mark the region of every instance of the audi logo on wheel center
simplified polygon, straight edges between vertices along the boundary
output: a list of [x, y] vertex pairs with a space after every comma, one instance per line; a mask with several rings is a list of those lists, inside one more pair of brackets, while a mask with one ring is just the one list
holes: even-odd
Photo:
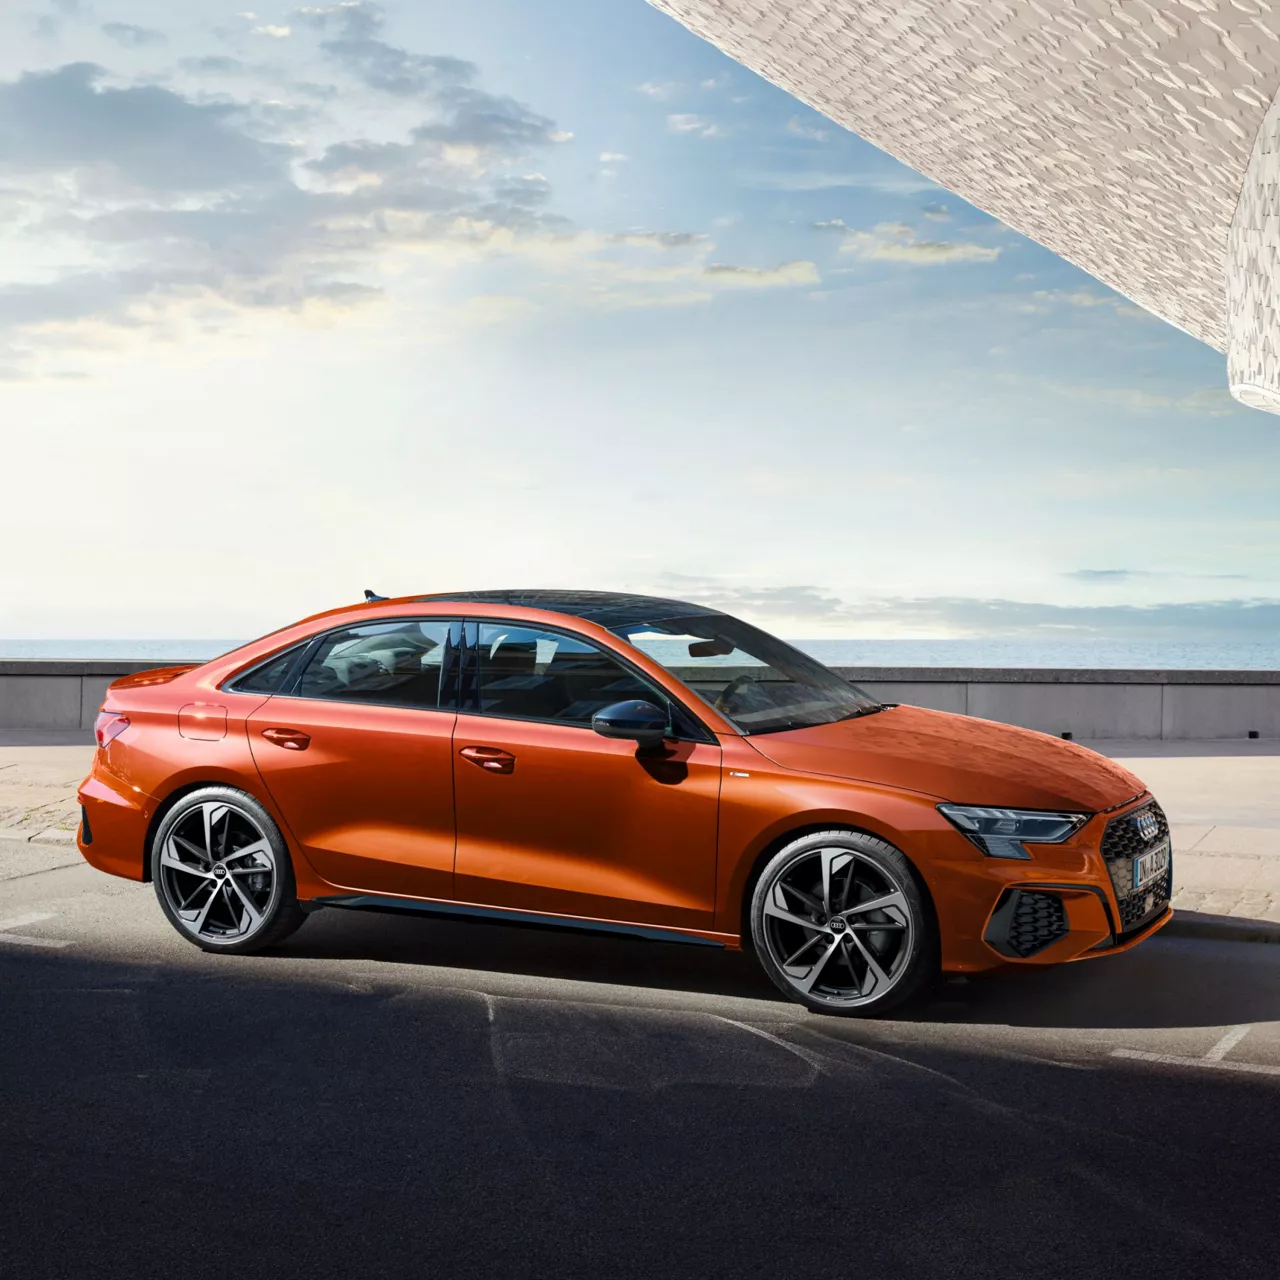
[[1158, 837], [1159, 831], [1159, 822], [1153, 813], [1147, 811], [1137, 817], [1136, 824], [1139, 834], [1145, 842], [1150, 842]]

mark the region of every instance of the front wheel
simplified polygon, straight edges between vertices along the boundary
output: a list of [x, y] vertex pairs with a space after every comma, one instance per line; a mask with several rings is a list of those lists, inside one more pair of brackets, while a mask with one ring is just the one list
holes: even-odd
[[281, 833], [265, 809], [250, 795], [226, 786], [209, 786], [185, 795], [167, 814], [156, 832], [151, 849], [152, 881], [163, 912], [179, 933], [207, 952], [248, 953], [265, 949], [293, 933], [306, 918], [297, 901], [290, 858]]
[[877, 1015], [909, 999], [927, 983], [937, 969], [937, 944], [933, 920], [922, 886], [904, 854], [885, 841], [862, 833], [828, 831], [803, 836], [782, 849], [766, 865], [756, 886], [751, 905], [751, 929], [756, 953], [767, 974], [789, 998], [817, 1012], [857, 1016]]

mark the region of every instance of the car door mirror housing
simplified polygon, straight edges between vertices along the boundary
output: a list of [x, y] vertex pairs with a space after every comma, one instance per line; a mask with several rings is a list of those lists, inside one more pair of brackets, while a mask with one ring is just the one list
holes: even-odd
[[592, 716], [592, 729], [602, 736], [613, 739], [633, 740], [642, 745], [659, 745], [668, 735], [668, 714], [653, 703], [643, 700], [628, 700], [609, 705]]

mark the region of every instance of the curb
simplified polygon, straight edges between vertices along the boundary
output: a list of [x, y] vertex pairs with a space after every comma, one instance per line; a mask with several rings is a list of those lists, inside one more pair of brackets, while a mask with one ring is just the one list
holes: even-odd
[[1249, 943], [1280, 944], [1280, 923], [1256, 919], [1225, 916], [1176, 909], [1173, 919], [1159, 932], [1163, 935]]

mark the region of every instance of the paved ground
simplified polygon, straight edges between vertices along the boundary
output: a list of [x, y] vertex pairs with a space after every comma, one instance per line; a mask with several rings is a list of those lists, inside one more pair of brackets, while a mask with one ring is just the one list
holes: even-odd
[[[1175, 906], [1184, 912], [1280, 924], [1280, 742], [1247, 741], [1227, 743], [1085, 743], [1124, 763], [1148, 784], [1170, 815], [1175, 851]], [[78, 818], [74, 792], [89, 768], [93, 748], [61, 735], [0, 736], [0, 837], [41, 845], [9, 855], [0, 872], [54, 865], [67, 858], [56, 846], [72, 837]]]
[[1280, 742], [1247, 740], [1231, 742], [1162, 742], [1130, 743], [1102, 742], [1085, 744], [1119, 761], [1144, 780], [1163, 805], [1170, 820], [1175, 851], [1175, 907], [1182, 911], [1280, 923]]
[[[332, 1276], [765, 1277], [1202, 1277], [1274, 1275], [1280, 1240], [1274, 1167], [1280, 1132], [1280, 947], [1162, 938], [1120, 957], [945, 986], [898, 1021], [863, 1023], [814, 1016], [782, 1001], [743, 955], [482, 925], [321, 911], [272, 956], [208, 957], [174, 935], [149, 890], [76, 865], [0, 880], [0, 1180], [0, 1274], [31, 1280]], [[0, 846], [5, 861], [30, 846]]]
[[60, 740], [54, 735], [40, 735], [54, 741], [23, 742], [19, 734], [0, 737], [0, 837], [27, 838], [57, 829], [74, 831], [79, 818], [75, 792], [90, 768], [94, 747]]

